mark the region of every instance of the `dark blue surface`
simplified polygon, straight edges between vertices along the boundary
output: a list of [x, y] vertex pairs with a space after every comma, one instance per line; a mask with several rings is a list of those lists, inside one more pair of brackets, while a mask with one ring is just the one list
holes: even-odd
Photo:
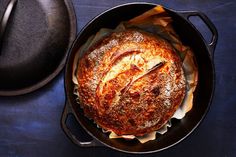
[[[170, 8], [177, 10], [199, 10], [205, 13], [212, 21], [218, 29], [219, 37], [218, 43], [215, 52], [214, 58], [216, 70], [216, 87], [215, 94], [212, 105], [206, 117], [200, 126], [185, 140], [179, 144], [169, 149], [162, 152], [144, 156], [186, 156], [197, 157], [201, 156], [206, 157], [236, 157], [236, 138], [235, 134], [236, 130], [236, 68], [235, 64], [236, 58], [235, 38], [236, 34], [236, 3], [232, 0], [213, 0], [209, 1], [201, 0], [153, 1], [150, 0], [146, 2], [158, 3]], [[61, 128], [60, 123], [61, 114], [65, 103], [63, 72], [47, 85], [41, 89], [30, 94], [16, 97], [0, 97], [0, 157], [53, 157], [62, 157], [67, 156], [71, 157], [86, 156], [134, 156], [128, 154], [120, 153], [105, 147], [93, 148], [80, 148], [76, 146], [66, 137]], [[127, 2], [132, 2], [127, 0], [102, 0], [98, 1], [90, 0], [73, 0], [77, 16], [79, 30], [90, 20], [95, 16], [105, 10], [113, 6]], [[205, 27], [199, 22], [194, 20], [199, 29], [201, 29]], [[204, 30], [201, 32], [205, 33], [208, 31]]]

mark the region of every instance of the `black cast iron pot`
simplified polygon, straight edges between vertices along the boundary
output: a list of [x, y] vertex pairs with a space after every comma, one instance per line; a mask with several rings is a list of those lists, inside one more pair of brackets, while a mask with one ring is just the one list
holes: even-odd
[[[74, 85], [72, 81], [72, 67], [75, 54], [80, 46], [84, 44], [89, 37], [99, 31], [100, 28], [114, 28], [122, 21], [128, 20], [156, 6], [156, 4], [144, 3], [130, 3], [115, 7], [99, 15], [87, 24], [77, 37], [70, 51], [66, 65], [65, 78], [65, 85], [67, 101], [65, 107], [61, 121], [62, 127], [69, 138], [76, 144], [83, 147], [102, 145], [104, 145], [119, 151], [131, 153], [151, 153], [160, 151], [168, 148], [178, 143], [188, 136], [200, 123], [207, 112], [211, 103], [214, 91], [215, 77], [213, 58], [214, 51], [216, 44], [218, 35], [215, 27], [205, 14], [197, 11], [176, 11], [171, 9], [165, 8], [173, 19], [173, 24], [174, 28], [184, 44], [189, 45], [193, 50], [198, 65], [199, 75], [199, 80], [197, 88], [194, 94], [194, 102], [192, 110], [186, 114], [186, 116], [181, 120], [173, 121], [173, 125], [165, 134], [160, 136], [155, 140], [142, 144], [135, 140], [113, 139], [109, 139], [107, 134], [103, 133], [101, 129], [98, 129], [96, 125], [92, 121], [85, 117], [82, 110], [76, 102], [76, 97], [73, 93]], [[71, 131], [66, 124], [66, 119], [69, 114], [73, 114], [76, 119], [79, 123], [94, 140], [86, 142], [81, 142]], [[199, 32], [189, 20], [189, 16], [198, 16], [209, 28], [212, 34], [212, 38], [210, 43], [207, 43]]]

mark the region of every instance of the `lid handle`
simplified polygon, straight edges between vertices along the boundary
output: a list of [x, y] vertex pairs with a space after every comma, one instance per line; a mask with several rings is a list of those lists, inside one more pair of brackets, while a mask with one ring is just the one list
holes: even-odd
[[6, 29], [9, 19], [13, 11], [15, 4], [16, 6], [17, 0], [11, 0], [8, 4], [6, 9], [1, 19], [0, 24], [0, 54], [1, 56], [1, 51], [3, 39]]

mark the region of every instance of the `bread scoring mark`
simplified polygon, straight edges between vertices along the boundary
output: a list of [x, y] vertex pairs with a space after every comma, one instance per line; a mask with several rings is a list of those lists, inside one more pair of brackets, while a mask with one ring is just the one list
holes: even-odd
[[[114, 97], [114, 101], [112, 101], [111, 106], [111, 107], [115, 105], [119, 105], [120, 98], [124, 95], [125, 95], [128, 90], [132, 87], [133, 83], [140, 79], [141, 78], [147, 75], [154, 70], [155, 70], [165, 64], [163, 63], [165, 62], [159, 62], [162, 61], [158, 59], [156, 63], [152, 65], [155, 65], [149, 69], [149, 66], [152, 64], [147, 64], [145, 70], [146, 71], [141, 71], [136, 65], [131, 62], [132, 64], [129, 65], [131, 71], [137, 71], [137, 73], [133, 73], [133, 75], [127, 75], [127, 78], [122, 78], [126, 80], [120, 81], [121, 82], [125, 81], [126, 83], [126, 84], [123, 89], [117, 90], [116, 89], [116, 93]], [[101, 81], [103, 82], [102, 86], [100, 83], [99, 89], [101, 89], [97, 92], [101, 93], [98, 95], [102, 95], [104, 93], [101, 91], [105, 90], [106, 92], [106, 88], [104, 88], [104, 86], [106, 83], [105, 81]], [[121, 75], [119, 74], [113, 78], [113, 79], [117, 78], [118, 75]], [[153, 62], [153, 58], [151, 61]], [[121, 69], [123, 68], [118, 68]]]
[[[143, 72], [140, 72], [140, 75], [135, 79], [137, 79], [148, 73], [149, 71], [154, 69], [165, 64], [165, 59], [160, 56], [148, 57], [145, 52], [141, 52], [143, 53], [133, 53], [126, 56], [124, 56], [117, 61], [117, 63], [112, 66], [104, 77], [103, 76], [102, 82], [106, 82], [116, 77], [117, 77], [118, 74], [128, 69], [131, 69], [131, 66], [134, 66], [140, 69]], [[145, 57], [146, 54], [146, 59]]]

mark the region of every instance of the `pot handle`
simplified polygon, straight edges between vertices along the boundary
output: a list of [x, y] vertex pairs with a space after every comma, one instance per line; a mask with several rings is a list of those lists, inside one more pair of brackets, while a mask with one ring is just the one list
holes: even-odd
[[8, 4], [6, 9], [1, 19], [0, 24], [0, 54], [1, 56], [1, 51], [3, 38], [5, 33], [8, 22], [10, 17], [17, 2], [17, 0], [11, 0]]
[[214, 54], [214, 50], [215, 50], [218, 38], [218, 34], [217, 30], [215, 26], [209, 18], [203, 13], [199, 11], [178, 11], [178, 14], [182, 15], [181, 16], [192, 24], [190, 20], [189, 21], [189, 17], [193, 16], [197, 16], [200, 17], [201, 20], [207, 25], [210, 30], [212, 34], [212, 37], [210, 43], [207, 43], [208, 48], [211, 56], [213, 60]]
[[101, 144], [100, 144], [94, 139], [90, 141], [87, 141], [83, 142], [78, 139], [71, 131], [67, 126], [66, 121], [68, 117], [69, 113], [70, 114], [74, 115], [70, 104], [69, 104], [67, 100], [66, 102], [63, 113], [62, 112], [61, 125], [63, 130], [67, 136], [71, 139], [73, 143], [82, 147], [88, 147], [97, 146], [101, 146]]

